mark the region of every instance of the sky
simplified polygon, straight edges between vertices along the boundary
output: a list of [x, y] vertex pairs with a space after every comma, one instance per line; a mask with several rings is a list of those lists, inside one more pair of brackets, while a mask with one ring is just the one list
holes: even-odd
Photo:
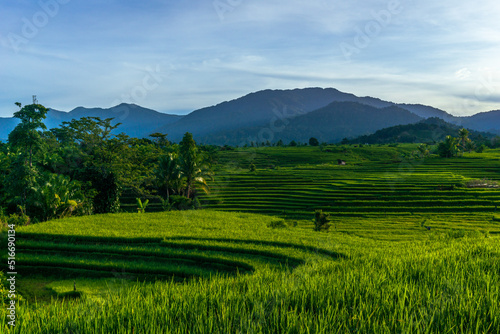
[[264, 89], [289, 89], [311, 87], [331, 87], [360, 96], [371, 96], [399, 103], [417, 103], [431, 105], [458, 116], [464, 116], [500, 108], [500, 2], [493, 0], [476, 1], [464, 0], [352, 0], [348, 1], [330, 0], [162, 0], [141, 1], [87, 0], [3, 1], [0, 7], [0, 117], [10, 117], [18, 109], [13, 103], [31, 104], [33, 94], [44, 106], [67, 112], [79, 106], [108, 108], [121, 103], [133, 103], [162, 112], [182, 114]]

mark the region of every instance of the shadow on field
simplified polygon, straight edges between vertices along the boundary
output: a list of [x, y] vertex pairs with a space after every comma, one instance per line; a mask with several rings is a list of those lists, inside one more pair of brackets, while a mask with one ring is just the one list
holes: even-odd
[[[305, 251], [311, 252], [317, 254], [325, 255], [334, 259], [341, 259], [349, 258], [344, 254], [327, 250], [315, 247], [291, 243], [270, 241], [254, 240], [244, 239], [216, 238], [208, 238], [186, 237], [171, 237], [167, 240], [183, 240], [206, 241], [224, 242], [233, 243], [237, 243], [258, 245], [279, 247], [284, 248], [292, 248]], [[169, 241], [163, 241], [164, 243]]]

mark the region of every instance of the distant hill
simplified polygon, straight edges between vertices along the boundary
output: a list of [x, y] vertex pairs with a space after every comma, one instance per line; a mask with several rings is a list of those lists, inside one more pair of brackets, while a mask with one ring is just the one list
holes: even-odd
[[[267, 140], [306, 141], [312, 136], [322, 141], [338, 141], [345, 137], [353, 138], [362, 135], [369, 135], [383, 128], [414, 123], [427, 118], [438, 118], [457, 125], [479, 131], [487, 131], [500, 134], [500, 111], [491, 111], [467, 117], [455, 117], [442, 110], [427, 105], [395, 103], [372, 97], [360, 97], [331, 88], [307, 88], [288, 90], [263, 90], [212, 106], [196, 110], [185, 116], [171, 115], [162, 113], [132, 104], [123, 104], [107, 109], [78, 107], [69, 112], [64, 112], [51, 109], [45, 122], [48, 128], [57, 127], [64, 121], [87, 116], [106, 118], [115, 118], [114, 122], [124, 123], [113, 133], [123, 132], [133, 137], [145, 137], [154, 132], [166, 133], [171, 141], [179, 142], [186, 132], [191, 132], [197, 141], [206, 143], [239, 145], [251, 138], [259, 141], [259, 135]], [[0, 140], [5, 140], [9, 132], [17, 125], [17, 120], [10, 118], [0, 118]]]
[[[333, 102], [354, 102], [380, 109], [396, 105], [394, 103], [371, 97], [358, 97], [352, 94], [342, 92], [332, 88], [304, 88], [306, 89], [283, 90], [266, 90], [253, 93], [237, 99], [194, 111], [176, 123], [160, 127], [155, 131], [169, 134], [169, 138], [175, 141], [180, 140], [185, 132], [191, 132], [197, 138], [202, 138], [208, 142], [212, 136], [218, 136], [217, 142], [222, 142], [221, 137], [228, 131], [241, 131], [246, 132], [248, 128], [257, 127], [266, 127], [273, 119], [285, 117], [291, 119], [311, 112], [326, 106]], [[399, 110], [408, 108], [417, 115], [423, 112], [424, 106], [406, 105]], [[448, 116], [453, 117], [436, 108], [432, 113], [433, 107], [427, 107], [425, 114]], [[353, 133], [359, 133], [356, 129]]]
[[[127, 104], [123, 103], [114, 107], [106, 109], [100, 108], [90, 108], [78, 107], [69, 112], [64, 112], [52, 109], [48, 110], [47, 117], [44, 122], [48, 129], [60, 126], [63, 121], [70, 121], [73, 119], [78, 119], [84, 117], [99, 117], [103, 119], [110, 118], [114, 118], [112, 124], [123, 123], [113, 132], [118, 133], [123, 132], [132, 137], [147, 137], [160, 124], [169, 124], [178, 121], [182, 116], [166, 114], [132, 104]], [[18, 123], [17, 119], [13, 118], [0, 118], [0, 140], [6, 140], [10, 132]]]
[[310, 137], [315, 137], [321, 142], [336, 142], [341, 140], [345, 137], [353, 137], [372, 133], [379, 129], [395, 125], [414, 123], [422, 120], [422, 118], [404, 109], [395, 106], [391, 106], [381, 109], [355, 102], [333, 102], [325, 107], [289, 120], [285, 123], [280, 123], [256, 127], [245, 128], [232, 131], [225, 131], [199, 138], [203, 142], [209, 142], [221, 145], [227, 144], [232, 145], [250, 144], [250, 140], [260, 142], [268, 140], [275, 142], [280, 139], [287, 143], [292, 140], [307, 143]]
[[[382, 129], [370, 135], [366, 135], [350, 140], [351, 143], [385, 144], [390, 143], [435, 143], [444, 140], [446, 136], [450, 135], [456, 137], [459, 131], [462, 127], [454, 124], [448, 123], [441, 119], [437, 118], [429, 118], [414, 124], [403, 125], [399, 125]], [[469, 137], [473, 140], [480, 138], [490, 138], [494, 136], [494, 134], [469, 130], [470, 133]]]
[[458, 123], [463, 126], [469, 128], [481, 131], [485, 131], [497, 134], [500, 134], [500, 110], [494, 110], [496, 111], [485, 112], [476, 114], [468, 117], [464, 117], [456, 118], [460, 121], [456, 123]]
[[8, 137], [8, 135], [15, 127], [19, 122], [19, 120], [15, 118], [0, 118], [0, 141], [6, 141]]
[[339, 100], [348, 101], [358, 99], [355, 95], [343, 93], [333, 88], [324, 89], [320, 88], [309, 88], [305, 89], [285, 90], [266, 90], [253, 93], [237, 99], [194, 111], [176, 123], [158, 128], [156, 132], [168, 133], [170, 140], [180, 140], [185, 132], [191, 132], [195, 137], [202, 137], [223, 131], [233, 131], [238, 129], [265, 125], [275, 118], [292, 118], [312, 111], [325, 106], [334, 101]]
[[454, 121], [455, 117], [442, 110], [429, 106], [418, 104], [398, 104], [396, 105], [411, 112], [423, 118], [429, 118], [436, 117], [448, 121]]

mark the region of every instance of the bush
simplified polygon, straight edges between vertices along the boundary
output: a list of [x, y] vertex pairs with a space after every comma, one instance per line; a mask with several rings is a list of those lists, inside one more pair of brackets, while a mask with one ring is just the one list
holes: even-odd
[[23, 214], [19, 215], [17, 214], [13, 214], [8, 217], [7, 222], [8, 225], [14, 224], [16, 227], [21, 226], [29, 225], [30, 223], [30, 219], [27, 215]]
[[284, 220], [280, 219], [281, 220], [273, 220], [267, 224], [267, 227], [275, 229], [276, 228], [285, 228], [286, 226], [286, 225]]
[[324, 230], [326, 231], [328, 230], [330, 226], [329, 221], [329, 215], [322, 212], [322, 210], [315, 210], [314, 229], [314, 231], [320, 231]]
[[202, 206], [198, 198], [190, 199], [189, 199], [184, 196], [177, 195], [173, 195], [169, 197], [171, 201], [170, 207], [173, 209], [178, 210], [185, 210], [200, 209], [203, 207]]
[[250, 172], [255, 172], [256, 171], [256, 167], [253, 163], [251, 164], [250, 164], [249, 168]]

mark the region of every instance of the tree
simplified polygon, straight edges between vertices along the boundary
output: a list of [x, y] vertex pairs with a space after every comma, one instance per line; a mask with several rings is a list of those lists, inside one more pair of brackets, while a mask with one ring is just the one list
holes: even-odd
[[476, 145], [473, 141], [469, 139], [465, 144], [465, 150], [469, 152], [470, 153], [474, 150], [476, 149]]
[[309, 140], [309, 145], [312, 146], [319, 146], [319, 142], [318, 139], [317, 139], [313, 137], [312, 136]]
[[294, 147], [298, 145], [297, 142], [296, 143], [293, 139], [289, 144], [289, 146]]
[[38, 149], [42, 144], [39, 129], [47, 129], [43, 121], [46, 117], [48, 109], [39, 104], [35, 104], [27, 105], [21, 108], [20, 102], [15, 104], [22, 109], [14, 114], [14, 118], [18, 118], [22, 121], [13, 129], [9, 135], [8, 141], [12, 148], [21, 150], [30, 168], [33, 167], [33, 158], [34, 150]]
[[165, 147], [169, 145], [170, 145], [170, 143], [167, 138], [166, 140], [167, 134], [164, 134], [156, 132], [151, 134], [150, 133], [149, 137], [152, 137], [154, 142], [160, 147]]
[[429, 148], [427, 144], [421, 144], [417, 147], [419, 152], [419, 153], [421, 157], [427, 157], [429, 154]]
[[161, 157], [160, 157], [157, 170], [156, 171], [156, 176], [159, 182], [160, 189], [164, 190], [167, 196], [167, 202], [169, 201], [170, 195], [170, 191], [178, 192], [182, 185], [181, 174], [178, 157], [174, 153], [170, 153], [166, 155]]
[[452, 136], [447, 136], [445, 140], [443, 142], [439, 143], [438, 148], [437, 148], [439, 156], [447, 158], [450, 158], [456, 155], [458, 150], [457, 145], [458, 141], [457, 138], [451, 137]]
[[459, 146], [461, 149], [463, 155], [463, 153], [467, 148], [467, 143], [470, 142], [470, 139], [468, 138], [469, 132], [467, 129], [463, 128], [459, 130]]
[[23, 107], [20, 103], [16, 103], [20, 110], [13, 115], [22, 121], [11, 131], [8, 137], [8, 142], [12, 150], [20, 153], [10, 166], [10, 172], [6, 179], [6, 188], [11, 201], [24, 207], [31, 192], [36, 183], [39, 172], [34, 164], [33, 158], [36, 152], [39, 150], [43, 143], [39, 129], [47, 129], [43, 122], [46, 117], [47, 110], [43, 105], [37, 104], [27, 105]]
[[186, 184], [185, 191], [185, 196], [189, 199], [195, 182], [196, 183], [201, 186], [202, 190], [208, 193], [209, 189], [206, 180], [208, 178], [212, 179], [212, 174], [206, 163], [202, 154], [199, 154], [194, 140], [191, 133], [187, 132], [184, 136], [180, 144], [180, 162], [179, 164], [182, 175], [185, 179]]

